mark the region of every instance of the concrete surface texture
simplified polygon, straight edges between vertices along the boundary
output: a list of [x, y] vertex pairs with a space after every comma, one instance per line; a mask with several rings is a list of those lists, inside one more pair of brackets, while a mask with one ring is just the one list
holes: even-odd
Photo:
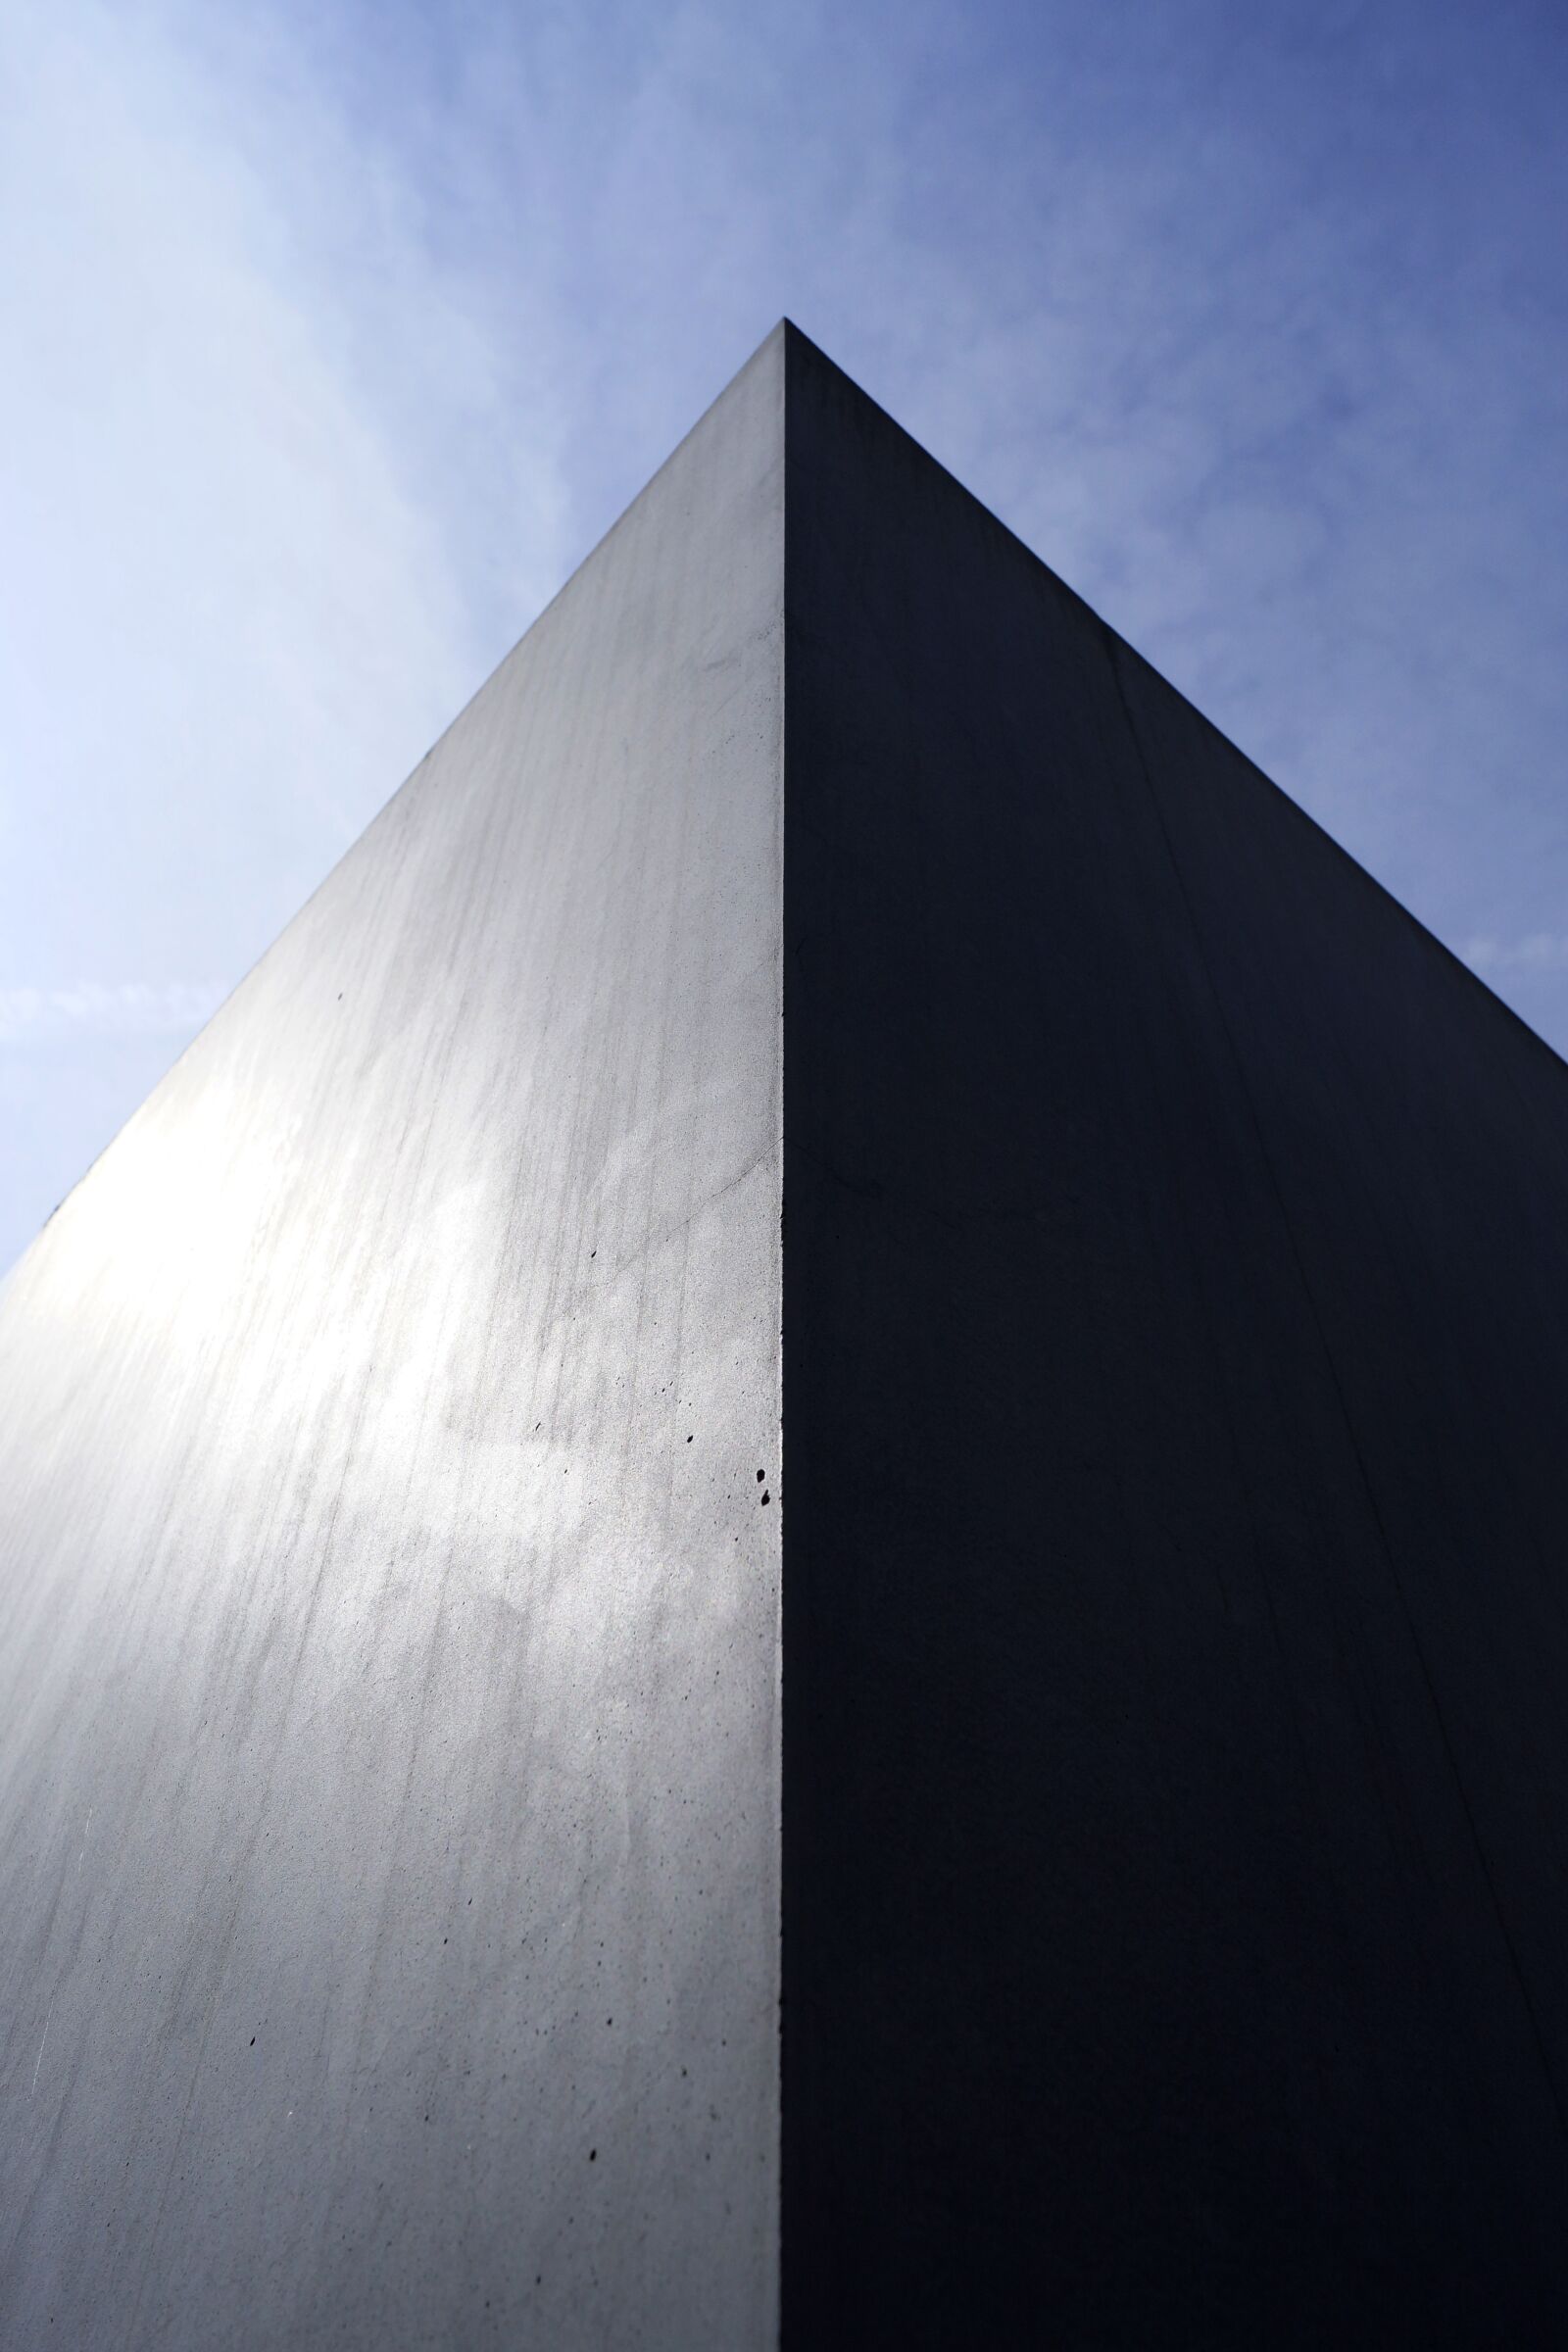
[[1568, 2328], [1568, 1070], [801, 335], [777, 330], [56, 1216], [0, 1298], [0, 2344], [763, 2347], [1560, 2342]]
[[782, 342], [775, 336], [711, 411], [68, 1200], [12, 1275], [0, 1308], [0, 2345], [762, 2345], [776, 2332], [779, 1512], [759, 1499], [778, 1471]]

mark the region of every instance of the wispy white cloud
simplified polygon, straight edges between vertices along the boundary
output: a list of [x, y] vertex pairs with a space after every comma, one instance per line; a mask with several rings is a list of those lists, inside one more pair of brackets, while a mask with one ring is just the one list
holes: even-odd
[[1526, 973], [1541, 974], [1568, 971], [1568, 933], [1534, 932], [1509, 942], [1479, 935], [1466, 941], [1461, 951], [1463, 957], [1478, 973]]
[[[94, 1148], [135, 1107], [157, 1037], [174, 1038], [185, 973], [238, 979], [415, 762], [558, 580], [561, 479], [547, 399], [515, 398], [504, 351], [464, 278], [433, 250], [425, 203], [341, 98], [317, 83], [277, 13], [81, 0], [14, 0], [0, 24], [0, 315], [8, 321], [0, 392], [0, 499], [8, 560], [0, 570], [0, 978], [15, 1034], [59, 1045], [57, 1081], [40, 1054], [11, 1090], [0, 1167], [0, 1264], [11, 1257], [84, 1165], [82, 1126], [70, 1104], [95, 1039]], [[81, 994], [77, 974], [106, 968], [144, 974], [149, 997]]]
[[14, 987], [0, 990], [0, 1047], [47, 1043], [64, 1035], [174, 1037], [193, 1034], [212, 1016], [224, 992], [218, 984], [122, 982], [112, 985], [83, 981], [68, 988]]

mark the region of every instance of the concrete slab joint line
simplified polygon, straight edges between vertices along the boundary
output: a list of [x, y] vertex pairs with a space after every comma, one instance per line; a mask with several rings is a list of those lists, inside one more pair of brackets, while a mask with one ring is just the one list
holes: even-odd
[[1558, 1059], [796, 329], [780, 324], [52, 1218], [0, 1292], [0, 2342], [9, 2347], [514, 2344], [583, 2348], [1559, 2343], [1568, 2325], [1568, 1493], [1559, 1474], [1568, 1327], [1568, 1077]]

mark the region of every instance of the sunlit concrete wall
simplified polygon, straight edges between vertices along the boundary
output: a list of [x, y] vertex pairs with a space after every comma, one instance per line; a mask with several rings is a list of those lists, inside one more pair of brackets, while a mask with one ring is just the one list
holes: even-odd
[[775, 2332], [777, 2154], [782, 341], [775, 335], [710, 412], [51, 1221], [0, 1303], [0, 2344], [764, 2346]]

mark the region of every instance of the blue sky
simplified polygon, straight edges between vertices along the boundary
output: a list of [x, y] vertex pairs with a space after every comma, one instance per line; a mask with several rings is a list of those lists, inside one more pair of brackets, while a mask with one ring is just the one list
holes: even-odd
[[792, 316], [1556, 1046], [1568, 1051], [1568, 16], [1558, 6], [1130, 0], [1129, 5], [820, 6], [267, 5], [10, 0], [0, 23], [0, 1264], [4, 1266], [778, 316]]

